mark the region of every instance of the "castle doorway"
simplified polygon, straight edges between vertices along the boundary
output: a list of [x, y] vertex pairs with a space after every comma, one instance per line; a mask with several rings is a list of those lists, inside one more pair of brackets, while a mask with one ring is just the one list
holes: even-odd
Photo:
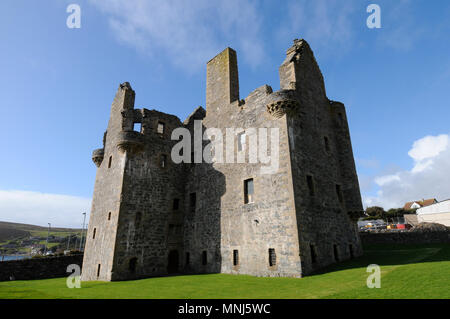
[[179, 255], [177, 250], [172, 250], [169, 252], [168, 259], [168, 265], [167, 270], [169, 274], [177, 273], [178, 271], [179, 259]]

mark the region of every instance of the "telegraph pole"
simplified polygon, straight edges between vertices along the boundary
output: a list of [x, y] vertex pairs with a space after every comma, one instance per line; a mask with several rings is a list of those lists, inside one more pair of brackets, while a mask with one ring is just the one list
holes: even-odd
[[81, 213], [84, 215], [82, 228], [81, 232], [80, 247], [79, 249], [81, 253], [82, 249], [83, 239], [84, 228], [85, 226], [86, 212]]
[[49, 235], [51, 224], [52, 223], [48, 223], [48, 233], [45, 247], [44, 256], [46, 255], [47, 251], [48, 243]]

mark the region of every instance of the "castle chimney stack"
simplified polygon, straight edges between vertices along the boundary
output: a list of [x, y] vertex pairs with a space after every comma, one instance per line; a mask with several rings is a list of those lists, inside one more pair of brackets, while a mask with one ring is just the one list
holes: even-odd
[[238, 77], [237, 56], [235, 51], [228, 47], [207, 63], [206, 111], [210, 113], [216, 113], [221, 106], [227, 105], [239, 99], [239, 82]]

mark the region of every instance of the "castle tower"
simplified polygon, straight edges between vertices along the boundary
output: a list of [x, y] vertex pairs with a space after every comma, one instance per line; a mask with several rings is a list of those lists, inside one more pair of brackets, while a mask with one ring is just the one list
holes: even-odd
[[362, 250], [356, 227], [356, 219], [363, 211], [345, 111], [343, 103], [330, 101], [326, 95], [323, 77], [308, 43], [304, 40], [295, 40], [293, 46], [287, 50], [286, 59], [280, 67], [280, 86], [286, 92], [292, 92], [294, 98], [297, 102], [297, 108], [287, 114], [294, 195], [298, 227], [300, 251], [304, 273], [309, 273], [334, 262], [360, 255]]
[[118, 145], [123, 142], [121, 134], [132, 127], [132, 123], [127, 123], [121, 114], [133, 109], [134, 105], [135, 93], [127, 81], [119, 86], [111, 107], [110, 117], [103, 141], [103, 148], [93, 152], [93, 160], [98, 167], [97, 171], [89, 225], [86, 237], [86, 243], [83, 264], [82, 280], [111, 280], [117, 232], [119, 221], [119, 214], [121, 207], [122, 190], [126, 160], [126, 154], [118, 149]]
[[228, 47], [223, 51], [207, 63], [206, 101], [206, 111], [210, 113], [218, 114], [220, 108], [226, 106], [235, 101], [239, 100], [239, 87], [238, 72], [236, 51]]
[[[267, 84], [256, 89], [240, 101], [236, 52], [228, 47], [207, 63], [206, 111], [200, 106], [182, 123], [177, 117], [154, 110], [134, 109], [134, 92], [128, 83], [121, 84], [113, 102], [103, 149], [93, 151], [93, 161], [98, 166], [81, 280], [121, 280], [177, 273], [224, 273], [275, 276], [301, 277], [333, 263], [361, 255], [362, 250], [355, 223], [362, 210], [362, 206], [345, 108], [342, 103], [329, 100], [326, 94], [322, 73], [306, 40], [295, 40], [279, 69], [281, 90], [274, 92]], [[171, 139], [172, 131], [182, 127], [194, 135], [195, 120], [200, 120], [202, 132], [210, 128], [223, 132], [224, 152], [231, 145], [233, 162], [176, 163], [171, 162], [171, 153], [177, 141]], [[269, 138], [266, 151], [270, 161], [249, 162], [251, 141], [258, 140], [257, 147], [264, 147], [258, 138], [267, 131]]]
[[179, 264], [177, 254], [182, 254], [182, 216], [184, 197], [184, 171], [182, 165], [178, 166], [170, 162], [171, 149], [174, 143], [170, 139], [172, 130], [183, 125], [177, 117], [153, 110], [141, 109], [134, 109], [134, 92], [126, 81], [120, 85], [112, 105], [110, 118], [104, 140], [104, 149], [94, 151], [93, 160], [98, 166], [91, 212], [83, 264], [82, 280], [120, 280], [167, 274], [169, 270], [176, 271], [178, 267], [169, 264], [168, 257], [172, 251], [173, 264]]

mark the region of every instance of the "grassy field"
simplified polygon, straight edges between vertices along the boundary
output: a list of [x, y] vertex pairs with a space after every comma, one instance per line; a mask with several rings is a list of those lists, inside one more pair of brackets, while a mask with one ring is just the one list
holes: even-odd
[[[83, 282], [81, 289], [67, 289], [65, 278], [28, 281], [0, 282], [0, 298], [170, 298], [174, 299], [207, 298], [248, 298], [255, 299], [266, 298], [270, 299], [289, 298], [428, 298], [450, 298], [450, 245], [436, 244], [437, 245], [395, 246], [375, 246], [365, 247], [365, 253], [363, 257], [332, 266], [322, 273], [300, 279], [290, 278], [260, 278], [251, 276], [218, 274], [162, 277], [122, 282]], [[381, 268], [381, 288], [367, 288], [366, 283], [368, 275], [365, 268], [370, 264], [378, 264]]]

